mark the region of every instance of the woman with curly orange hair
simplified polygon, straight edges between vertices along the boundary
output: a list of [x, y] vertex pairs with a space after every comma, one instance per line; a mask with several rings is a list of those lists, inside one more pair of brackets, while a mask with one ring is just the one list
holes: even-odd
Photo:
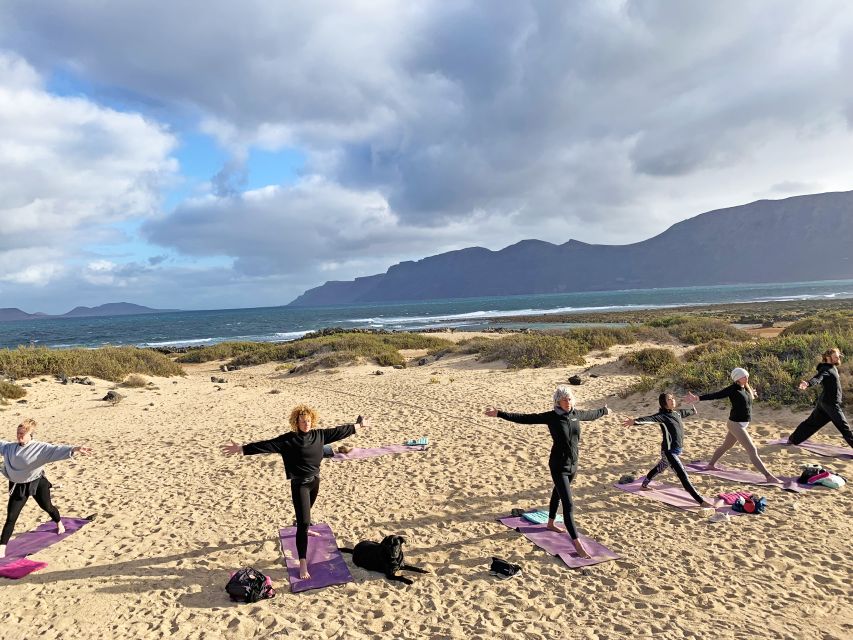
[[319, 420], [318, 412], [306, 405], [298, 405], [291, 411], [289, 419], [291, 431], [269, 440], [240, 445], [232, 441], [221, 448], [224, 455], [277, 453], [282, 456], [286, 476], [291, 484], [291, 493], [296, 516], [296, 544], [299, 558], [300, 578], [310, 578], [306, 561], [310, 521], [310, 510], [317, 498], [320, 481], [320, 465], [323, 458], [323, 446], [356, 434], [359, 428], [368, 427], [368, 421], [360, 416], [354, 424], [347, 424], [325, 429], [314, 428]]

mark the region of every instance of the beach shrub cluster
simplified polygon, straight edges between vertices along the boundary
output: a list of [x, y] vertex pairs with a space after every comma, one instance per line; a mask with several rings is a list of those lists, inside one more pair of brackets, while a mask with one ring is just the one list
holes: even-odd
[[637, 368], [647, 374], [658, 375], [674, 367], [678, 364], [678, 360], [675, 354], [670, 349], [662, 348], [644, 348], [632, 353], [627, 354], [621, 359], [629, 365]]
[[[853, 348], [853, 333], [838, 335], [825, 333], [816, 335], [808, 334], [782, 336], [749, 343], [717, 344], [715, 349], [707, 349], [698, 355], [686, 359], [668, 373], [671, 383], [681, 388], [704, 392], [719, 389], [731, 383], [728, 373], [735, 367], [744, 367], [750, 371], [750, 383], [762, 399], [777, 405], [806, 405], [814, 401], [817, 390], [813, 389], [802, 393], [795, 388], [798, 382], [812, 377], [821, 354], [830, 347], [837, 346], [843, 350]], [[842, 381], [845, 386], [844, 395], [849, 399], [853, 393], [853, 386], [849, 362], [841, 366]]]
[[655, 319], [646, 324], [650, 327], [663, 328], [681, 343], [696, 345], [706, 343], [712, 340], [719, 339], [735, 342], [744, 342], [753, 339], [749, 334], [719, 319], [680, 315], [676, 315]]
[[503, 360], [509, 368], [534, 368], [554, 366], [581, 365], [585, 362], [583, 356], [586, 351], [579, 342], [562, 336], [543, 334], [516, 334], [495, 340], [491, 340], [480, 344], [480, 359], [485, 362]]
[[164, 355], [151, 350], [128, 347], [105, 347], [97, 349], [77, 349], [57, 350], [25, 347], [0, 350], [0, 370], [15, 378], [27, 378], [44, 375], [89, 376], [119, 382], [132, 373], [165, 377], [184, 374], [182, 367]]
[[252, 366], [272, 362], [299, 362], [290, 370], [295, 373], [311, 371], [320, 368], [336, 367], [364, 359], [381, 366], [405, 365], [405, 359], [399, 349], [423, 349], [436, 351], [453, 346], [450, 341], [435, 336], [406, 333], [379, 333], [343, 331], [337, 334], [325, 331], [320, 334], [310, 334], [302, 338], [286, 343], [224, 343], [196, 350], [181, 356], [178, 360], [182, 362], [205, 362], [215, 360], [230, 359], [229, 366]]
[[26, 395], [26, 389], [7, 381], [0, 381], [0, 399], [16, 400], [22, 398]]
[[853, 312], [837, 311], [799, 320], [785, 328], [781, 335], [784, 336], [827, 333], [838, 336], [853, 335]]

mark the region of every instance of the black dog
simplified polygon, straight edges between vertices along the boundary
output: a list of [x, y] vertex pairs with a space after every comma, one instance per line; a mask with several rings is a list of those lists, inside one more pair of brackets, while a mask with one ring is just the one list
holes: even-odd
[[353, 562], [360, 567], [371, 571], [375, 571], [385, 574], [386, 578], [409, 585], [413, 583], [411, 579], [396, 575], [398, 571], [405, 570], [425, 574], [429, 571], [404, 563], [403, 551], [402, 547], [405, 542], [404, 537], [397, 535], [389, 535], [384, 538], [381, 543], [366, 541], [359, 542], [354, 549], [340, 548], [341, 552], [353, 553]]

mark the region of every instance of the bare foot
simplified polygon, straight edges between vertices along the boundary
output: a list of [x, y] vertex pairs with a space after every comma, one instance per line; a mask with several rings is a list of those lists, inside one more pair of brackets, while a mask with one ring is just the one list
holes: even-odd
[[4, 544], [2, 545], [0, 545], [0, 558], [4, 558], [6, 553], [6, 545]]
[[782, 484], [783, 482], [781, 479], [772, 475], [767, 475], [766, 477], [766, 481], [767, 483], [776, 484]]
[[648, 484], [643, 483], [640, 488], [641, 490], [648, 491], [652, 490], [652, 488], [648, 486]]
[[591, 557], [584, 547], [579, 539], [574, 539], [573, 542], [574, 546], [578, 555], [583, 558], [590, 559]]
[[317, 537], [321, 537], [322, 534], [313, 530], [309, 529], [307, 534], [308, 536]]
[[715, 505], [711, 503], [706, 500], [705, 500], [699, 505], [703, 508], [708, 508], [715, 509]]
[[307, 567], [307, 559], [299, 559], [299, 575], [300, 579], [308, 579], [311, 577]]
[[560, 533], [565, 533], [566, 529], [561, 527], [556, 524], [554, 520], [549, 519], [546, 525], [546, 529]]
[[56, 532], [59, 536], [65, 533], [65, 527], [61, 520], [60, 522], [57, 523]]
[[546, 524], [546, 529], [549, 530], [560, 533], [565, 533], [566, 529], [562, 527], [551, 521]]
[[706, 465], [705, 470], [709, 471], [714, 470], [719, 470], [719, 468], [715, 465], [717, 464], [710, 464]]

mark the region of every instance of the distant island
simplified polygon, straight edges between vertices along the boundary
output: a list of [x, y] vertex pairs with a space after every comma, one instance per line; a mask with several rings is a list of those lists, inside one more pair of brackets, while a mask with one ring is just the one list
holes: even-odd
[[288, 305], [296, 307], [474, 297], [759, 283], [774, 283], [853, 279], [853, 191], [798, 196], [780, 200], [761, 200], [749, 204], [707, 212], [675, 224], [662, 233], [644, 241], [627, 245], [594, 245], [571, 240], [561, 245], [528, 239], [498, 251], [474, 247], [396, 264], [383, 273], [347, 281], [331, 281], [303, 293]]
[[102, 317], [108, 316], [135, 315], [179, 311], [175, 309], [156, 309], [125, 302], [109, 303], [93, 307], [79, 306], [64, 314], [58, 315], [52, 315], [41, 313], [28, 313], [16, 308], [0, 308], [0, 322], [5, 321], [36, 320], [36, 319], [59, 318]]

